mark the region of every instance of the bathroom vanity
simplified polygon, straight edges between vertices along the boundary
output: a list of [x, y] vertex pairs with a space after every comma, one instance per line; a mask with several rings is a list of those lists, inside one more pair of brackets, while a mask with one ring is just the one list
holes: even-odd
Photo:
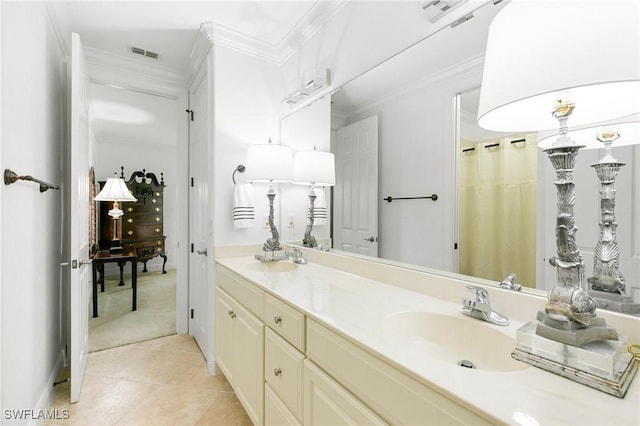
[[[461, 300], [468, 295], [470, 282], [456, 276], [432, 273], [339, 254], [303, 249], [307, 264], [300, 265], [289, 261], [263, 263], [254, 259], [255, 246], [216, 248], [216, 364], [228, 379], [254, 424], [579, 424], [640, 425], [640, 385], [635, 378], [623, 400], [512, 359], [510, 355], [515, 345], [516, 330], [533, 318], [546, 302], [543, 297], [487, 286], [493, 307], [509, 317], [510, 325], [501, 327], [463, 315]], [[640, 318], [598, 311], [631, 342], [640, 342]]]

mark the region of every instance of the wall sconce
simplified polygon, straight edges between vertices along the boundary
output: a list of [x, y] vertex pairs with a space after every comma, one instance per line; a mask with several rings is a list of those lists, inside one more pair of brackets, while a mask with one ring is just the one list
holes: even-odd
[[120, 202], [133, 202], [138, 200], [131, 194], [123, 178], [118, 178], [116, 173], [114, 178], [108, 178], [103, 188], [100, 192], [94, 199], [94, 201], [113, 201], [113, 207], [108, 213], [113, 219], [114, 223], [113, 225], [114, 231], [110, 249], [110, 253], [122, 253], [123, 251], [120, 241], [120, 236], [118, 232], [118, 219], [124, 214], [119, 205]]
[[[580, 147], [567, 134], [568, 120], [574, 126], [599, 122], [640, 112], [640, 48], [638, 3], [622, 2], [611, 8], [606, 2], [579, 2], [563, 0], [548, 2], [512, 0], [494, 18], [489, 30], [479, 105], [478, 124], [483, 128], [499, 131], [535, 131], [558, 128], [559, 136], [546, 151], [555, 169], [557, 177], [555, 184], [558, 193], [556, 229], [557, 257], [554, 262], [557, 272], [557, 281], [549, 292], [544, 311], [538, 313], [537, 319], [518, 330], [518, 344], [512, 354], [514, 358], [619, 397], [624, 396], [633, 375], [626, 369], [635, 367], [635, 361], [627, 354], [623, 342], [605, 320], [596, 316], [596, 302], [588, 293], [583, 260], [575, 240], [573, 167]], [[598, 358], [605, 373], [600, 374], [581, 360], [585, 357]], [[604, 57], [611, 66], [600, 66]], [[591, 342], [588, 348], [582, 346]]]
[[321, 72], [317, 73], [312, 77], [304, 82], [301, 88], [294, 90], [282, 101], [292, 107], [301, 102], [307, 99], [324, 88], [328, 87], [330, 83], [330, 69], [326, 69]]
[[317, 151], [315, 147], [309, 151], [299, 151], [294, 154], [294, 182], [299, 184], [309, 185], [309, 206], [308, 221], [303, 240], [303, 246], [308, 247], [317, 247], [317, 241], [311, 234], [313, 228], [316, 196], [315, 189], [316, 186], [331, 186], [335, 185], [335, 161], [333, 153]]
[[246, 167], [247, 173], [246, 180], [254, 182], [268, 182], [269, 186], [267, 194], [269, 201], [269, 214], [268, 221], [272, 237], [268, 239], [263, 246], [264, 255], [256, 255], [257, 259], [263, 261], [276, 261], [286, 259], [286, 256], [277, 256], [274, 252], [282, 250], [279, 234], [274, 222], [274, 207], [275, 191], [273, 185], [274, 182], [291, 182], [293, 179], [293, 155], [291, 150], [288, 146], [273, 144], [270, 138], [268, 144], [252, 145], [248, 147]]

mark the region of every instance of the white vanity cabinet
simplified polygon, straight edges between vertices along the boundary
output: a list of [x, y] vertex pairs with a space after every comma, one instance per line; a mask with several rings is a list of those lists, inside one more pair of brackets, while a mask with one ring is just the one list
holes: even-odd
[[307, 315], [289, 303], [285, 297], [279, 297], [226, 268], [217, 266], [216, 312], [216, 362], [225, 374], [254, 424], [278, 425], [431, 424], [491, 424], [471, 410], [425, 385], [360, 345], [336, 332], [321, 321]]
[[220, 273], [218, 275], [218, 285], [216, 289], [215, 311], [215, 319], [216, 363], [226, 376], [253, 423], [258, 425], [263, 423], [264, 403], [264, 323], [244, 306], [241, 300], [237, 300], [221, 288], [233, 285], [236, 279], [221, 285]]

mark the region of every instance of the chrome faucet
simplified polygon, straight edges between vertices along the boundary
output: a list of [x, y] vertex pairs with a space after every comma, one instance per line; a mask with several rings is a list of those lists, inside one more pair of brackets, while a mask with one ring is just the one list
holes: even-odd
[[517, 276], [515, 273], [511, 273], [500, 282], [499, 287], [507, 289], [517, 291], [521, 291], [522, 287], [522, 285], [521, 284], [517, 284], [513, 282]]
[[467, 288], [471, 293], [471, 298], [462, 300], [463, 305], [462, 309], [462, 313], [466, 315], [492, 323], [498, 325], [504, 326], [509, 325], [509, 319], [505, 316], [493, 310], [490, 305], [488, 292], [483, 288], [472, 286], [467, 286]]
[[299, 247], [293, 247], [292, 252], [286, 252], [285, 254], [292, 259], [293, 262], [299, 264], [305, 264], [307, 263], [306, 259], [303, 258], [303, 254]]

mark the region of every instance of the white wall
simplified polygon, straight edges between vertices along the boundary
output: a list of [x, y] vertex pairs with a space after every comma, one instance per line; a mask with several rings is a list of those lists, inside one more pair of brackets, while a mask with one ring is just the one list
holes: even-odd
[[[280, 143], [281, 89], [281, 73], [279, 67], [261, 60], [222, 46], [214, 46], [213, 108], [214, 134], [214, 178], [215, 184], [211, 195], [215, 199], [213, 245], [225, 245], [262, 242], [271, 236], [269, 229], [263, 226], [263, 218], [268, 215], [267, 184], [259, 183], [252, 184], [257, 223], [252, 228], [234, 229], [232, 217], [234, 190], [232, 175], [237, 165], [246, 163], [247, 145], [264, 144], [271, 138], [274, 143]], [[240, 183], [245, 181], [245, 174], [236, 173], [236, 182]], [[279, 220], [279, 201], [276, 197], [276, 224]], [[276, 184], [276, 192], [280, 195], [280, 187]]]
[[[2, 321], [2, 357], [1, 376], [3, 420], [5, 409], [42, 409], [48, 407], [52, 397], [54, 381], [62, 364], [63, 334], [61, 303], [63, 292], [60, 277], [62, 214], [62, 193], [66, 188], [39, 193], [37, 183], [19, 182], [10, 186], [0, 185], [2, 200], [2, 257], [1, 261]], [[1, 159], [2, 169], [9, 168], [20, 174], [29, 174], [55, 184], [62, 185], [63, 172], [66, 73], [63, 55], [44, 3], [20, 3], [2, 2], [2, 136]]]

